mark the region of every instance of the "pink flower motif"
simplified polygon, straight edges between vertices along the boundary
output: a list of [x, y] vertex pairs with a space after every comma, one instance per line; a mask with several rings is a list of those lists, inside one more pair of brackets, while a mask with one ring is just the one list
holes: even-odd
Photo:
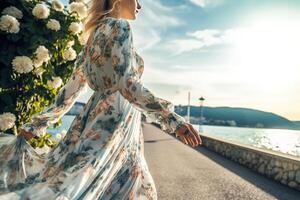
[[92, 129], [88, 131], [86, 135], [87, 137], [93, 140], [99, 140], [101, 138], [101, 134], [98, 132]]

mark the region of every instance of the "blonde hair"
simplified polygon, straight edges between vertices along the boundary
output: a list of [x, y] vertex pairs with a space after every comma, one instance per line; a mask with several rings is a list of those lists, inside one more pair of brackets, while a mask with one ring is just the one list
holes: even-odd
[[[88, 17], [85, 21], [84, 35], [85, 34], [88, 38], [90, 34], [94, 30], [98, 23], [100, 19], [101, 19], [106, 15], [110, 13], [115, 10], [116, 4], [121, 1], [119, 0], [90, 0], [89, 5], [88, 13]], [[112, 6], [108, 5], [112, 2], [113, 5]], [[111, 7], [110, 9], [108, 8]]]

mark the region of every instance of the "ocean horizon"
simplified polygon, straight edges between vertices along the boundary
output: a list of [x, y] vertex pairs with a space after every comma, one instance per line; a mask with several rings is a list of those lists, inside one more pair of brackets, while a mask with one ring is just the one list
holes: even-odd
[[[252, 146], [263, 149], [266, 149], [300, 157], [300, 130], [278, 129], [257, 128], [239, 127], [218, 126], [210, 125], [201, 125], [201, 131], [198, 124], [192, 124], [196, 129], [205, 134], [213, 137], [223, 139], [225, 140]], [[65, 132], [66, 134], [73, 120], [77, 116], [71, 115], [64, 115], [62, 118], [62, 126], [55, 128], [49, 127], [46, 131], [52, 134], [53, 138], [59, 140], [59, 133]]]

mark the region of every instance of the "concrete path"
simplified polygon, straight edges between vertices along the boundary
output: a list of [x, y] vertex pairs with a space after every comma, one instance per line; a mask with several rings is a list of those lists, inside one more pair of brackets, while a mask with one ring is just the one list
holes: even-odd
[[163, 132], [158, 128], [151, 124], [143, 123], [143, 130], [145, 143], [145, 157], [157, 188], [158, 196], [158, 200], [246, 200], [250, 199], [263, 200], [279, 199], [290, 200], [300, 200], [300, 192], [265, 177], [237, 163], [223, 157], [213, 152], [202, 146], [194, 148], [184, 144], [173, 136]]

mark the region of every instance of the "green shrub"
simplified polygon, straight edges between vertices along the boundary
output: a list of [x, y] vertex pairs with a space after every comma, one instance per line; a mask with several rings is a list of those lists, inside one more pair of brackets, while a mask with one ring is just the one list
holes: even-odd
[[[11, 134], [17, 134], [17, 129], [30, 120], [32, 115], [40, 112], [52, 102], [60, 89], [68, 80], [72, 73], [76, 56], [80, 51], [85, 42], [82, 32], [83, 25], [80, 21], [86, 17], [86, 5], [82, 3], [72, 3], [67, 7], [58, 1], [34, 0], [7, 0], [0, 3], [0, 39], [1, 43], [0, 48], [0, 131]], [[41, 140], [49, 146], [46, 139], [49, 139], [49, 135], [45, 134]], [[53, 126], [55, 127], [61, 123], [61, 121]], [[44, 146], [40, 142], [37, 146]]]

